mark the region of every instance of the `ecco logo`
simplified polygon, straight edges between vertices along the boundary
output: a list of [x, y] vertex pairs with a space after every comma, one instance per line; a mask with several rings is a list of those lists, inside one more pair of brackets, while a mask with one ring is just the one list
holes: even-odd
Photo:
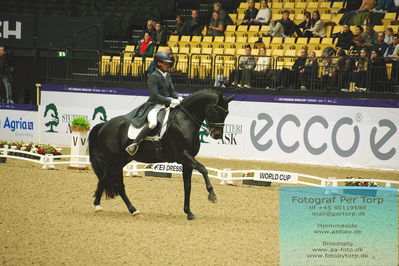
[[[343, 117], [337, 121], [333, 127], [331, 135], [331, 144], [336, 154], [344, 158], [352, 156], [358, 149], [361, 136], [360, 131], [358, 126], [353, 126], [353, 119], [349, 117]], [[397, 131], [396, 125], [391, 121], [387, 119], [381, 119], [378, 124], [378, 128], [375, 126], [371, 129], [369, 142], [371, 150], [375, 157], [381, 160], [389, 160], [395, 155], [396, 149], [392, 148], [385, 152], [381, 152], [384, 145], [394, 136]], [[273, 140], [269, 139], [263, 144], [260, 143], [260, 139], [264, 137], [269, 130], [274, 124], [273, 118], [269, 114], [261, 113], [258, 116], [258, 120], [266, 121], [266, 123], [256, 134], [255, 129], [257, 121], [253, 120], [250, 129], [250, 135], [251, 141], [255, 148], [260, 151], [265, 151], [271, 148], [273, 144]], [[306, 123], [303, 128], [303, 144], [308, 152], [314, 155], [320, 155], [324, 153], [328, 147], [327, 143], [324, 143], [318, 147], [313, 146], [309, 137], [309, 132], [312, 126], [316, 124], [321, 124], [325, 130], [330, 126], [327, 120], [321, 116], [312, 116]], [[288, 122], [294, 123], [297, 128], [301, 128], [301, 123], [297, 116], [291, 114], [287, 114], [278, 122], [276, 130], [276, 138], [279, 148], [286, 153], [294, 153], [300, 146], [300, 141], [295, 141], [295, 143], [289, 146], [284, 143], [282, 136], [284, 135], [283, 126]], [[353, 129], [354, 139], [352, 145], [347, 150], [340, 147], [337, 137], [339, 129], [345, 125], [352, 126]], [[377, 133], [378, 129], [383, 127], [388, 127], [389, 129], [387, 133], [379, 139], [377, 139]]]

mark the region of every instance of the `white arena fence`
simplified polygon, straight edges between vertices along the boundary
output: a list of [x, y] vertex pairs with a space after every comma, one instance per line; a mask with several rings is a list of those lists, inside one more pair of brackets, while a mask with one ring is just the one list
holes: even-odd
[[[209, 177], [220, 181], [220, 184], [231, 184], [235, 181], [242, 180], [249, 180], [278, 183], [295, 185], [301, 185], [319, 187], [332, 187], [343, 186], [346, 181], [360, 182], [375, 182], [381, 187], [399, 187], [399, 181], [374, 179], [340, 179], [333, 177], [324, 178], [305, 174], [281, 171], [269, 170], [232, 170], [228, 168], [221, 169], [207, 167]], [[90, 165], [89, 156], [85, 155], [56, 155], [49, 154], [43, 155], [25, 151], [1, 148], [0, 151], [0, 157], [18, 159], [40, 164], [42, 165], [42, 169], [55, 169], [57, 165], [67, 165], [65, 164], [88, 166]], [[182, 174], [182, 165], [175, 163], [159, 163], [149, 164], [132, 161], [123, 168], [127, 176], [139, 176], [139, 173], [152, 172], [178, 174]], [[199, 172], [195, 171], [192, 174], [201, 175]], [[71, 160], [61, 160], [57, 161], [57, 159], [69, 159]]]

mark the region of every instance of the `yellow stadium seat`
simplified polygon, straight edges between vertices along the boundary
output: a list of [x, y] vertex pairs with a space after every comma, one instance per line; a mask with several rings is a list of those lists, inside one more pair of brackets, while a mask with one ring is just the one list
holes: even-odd
[[213, 37], [211, 36], [204, 36], [202, 40], [202, 43], [205, 43], [203, 42], [207, 43], [211, 43], [213, 41]]
[[246, 2], [242, 2], [239, 4], [239, 8], [246, 9], [248, 9], [248, 3]]
[[123, 60], [122, 71], [122, 75], [127, 76], [131, 71], [131, 69], [132, 57], [124, 57]]
[[110, 64], [111, 56], [108, 56], [104, 55], [101, 57], [100, 66], [100, 74], [103, 75], [109, 74], [110, 66]]
[[295, 9], [298, 10], [304, 10], [306, 9], [306, 5], [307, 3], [305, 2], [295, 1]]
[[[339, 21], [340, 21], [344, 14], [342, 13], [337, 13], [339, 14], [334, 14], [332, 18], [332, 22], [333, 22], [337, 25], [339, 25]], [[334, 3], [336, 3], [335, 1]]]
[[265, 47], [270, 47], [271, 39], [271, 37], [263, 37], [262, 40], [263, 44], [264, 42]]
[[331, 6], [331, 2], [330, 2], [324, 1], [326, 2], [320, 2], [318, 9], [322, 15], [323, 14], [327, 11], [325, 10], [329, 10]]
[[195, 47], [190, 49], [190, 54], [200, 54], [201, 52], [201, 48], [199, 47]]
[[237, 20], [237, 14], [233, 13], [229, 13], [228, 15], [229, 15], [234, 25], [236, 24]]
[[306, 11], [312, 12], [318, 9], [318, 6], [319, 2], [308, 2], [307, 5], [306, 9], [308, 10]]
[[185, 54], [189, 54], [189, 49], [191, 48], [187, 47], [180, 47], [178, 51], [180, 53]]
[[201, 53], [204, 54], [212, 54], [212, 48], [205, 47], [207, 48], [201, 48]]
[[237, 23], [238, 25], [241, 24], [245, 16], [245, 14], [243, 13], [238, 13], [237, 19]]
[[202, 39], [202, 36], [192, 36], [191, 43], [200, 43]]
[[382, 20], [383, 25], [387, 26], [391, 24], [391, 21], [395, 21], [396, 19], [397, 14], [395, 13], [393, 13], [387, 12]]
[[166, 51], [168, 47], [169, 46], [159, 46], [157, 51], [159, 52], [164, 51]]
[[259, 37], [255, 36], [257, 37], [250, 37], [248, 38], [248, 42], [249, 44], [253, 44], [257, 42], [259, 39]]
[[236, 37], [234, 36], [228, 36], [227, 38], [226, 36], [224, 42], [227, 43], [235, 43], [236, 41]]
[[235, 52], [235, 54], [239, 56], [240, 55], [245, 55], [245, 49], [241, 48], [237, 48]]
[[376, 25], [375, 24], [374, 29], [376, 32], [380, 32], [380, 31], [384, 32], [386, 27], [383, 25]]
[[323, 13], [325, 14], [321, 14], [320, 18], [324, 23], [329, 22], [330, 22], [332, 18], [332, 14], [328, 13]]
[[321, 42], [320, 38], [316, 37], [313, 37], [309, 39], [308, 43], [311, 44], [320, 44], [320, 40]]
[[296, 55], [296, 50], [295, 49], [291, 49], [290, 50], [286, 50], [285, 49], [284, 56], [288, 56], [295, 57]]
[[110, 74], [113, 75], [117, 75], [119, 73], [120, 67], [120, 63], [121, 57], [119, 56], [113, 56], [111, 60], [110, 67]]
[[269, 26], [267, 25], [262, 25], [259, 32], [259, 36], [262, 37], [263, 35], [267, 35], [268, 34]]
[[127, 52], [132, 53], [134, 53], [135, 49], [135, 46], [133, 45], [126, 45], [124, 52], [127, 53]]
[[292, 11], [293, 10], [295, 9], [295, 2], [284, 2], [283, 5], [283, 9]]
[[257, 56], [258, 54], [259, 56], [259, 49], [252, 49], [251, 51], [251, 55]]
[[284, 50], [280, 49], [275, 49], [274, 51], [273, 49], [272, 56], [276, 57], [283, 56], [284, 54]]
[[233, 48], [226, 48], [224, 53], [227, 55], [235, 55], [235, 49]]
[[179, 49], [179, 47], [173, 46], [175, 47], [171, 47], [173, 53], [177, 53]]
[[179, 36], [177, 35], [170, 35], [169, 40], [169, 41], [174, 42], [178, 42], [179, 40]]
[[340, 33], [342, 32], [344, 27], [341, 25], [338, 25], [334, 26], [334, 27], [331, 33], [334, 34]]
[[274, 9], [279, 10], [283, 9], [283, 3], [281, 2], [273, 1], [271, 4], [271, 9]]
[[138, 76], [142, 74], [142, 65], [143, 67], [142, 60], [144, 58], [140, 57], [135, 57], [132, 63], [131, 64], [131, 74], [134, 76]]
[[212, 54], [215, 55], [222, 55], [224, 52], [224, 48], [217, 48], [213, 49], [213, 50]]

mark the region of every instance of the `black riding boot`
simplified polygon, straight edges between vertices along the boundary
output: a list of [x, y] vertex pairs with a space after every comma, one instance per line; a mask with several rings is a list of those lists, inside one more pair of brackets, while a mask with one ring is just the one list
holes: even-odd
[[146, 137], [147, 137], [152, 130], [152, 129], [148, 127], [148, 124], [146, 124], [139, 133], [136, 138], [131, 145], [128, 146], [125, 150], [132, 156], [136, 153], [139, 147], [140, 142]]

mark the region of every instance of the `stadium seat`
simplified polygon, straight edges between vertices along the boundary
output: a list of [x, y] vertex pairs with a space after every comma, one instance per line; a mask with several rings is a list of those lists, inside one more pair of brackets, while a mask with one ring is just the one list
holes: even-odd
[[384, 32], [386, 27], [383, 25], [376, 25], [375, 24], [374, 29], [376, 32], [380, 32], [380, 31]]
[[237, 25], [240, 25], [242, 22], [245, 16], [245, 14], [243, 13], [238, 13], [237, 20]]
[[295, 9], [297, 10], [301, 10], [301, 12], [296, 14], [300, 14], [302, 13], [303, 15], [303, 12], [306, 8], [307, 3], [306, 2], [296, 1], [295, 2]]
[[245, 37], [243, 36], [247, 37], [248, 26], [246, 25], [239, 25], [237, 28], [236, 32], [235, 33], [236, 37]]
[[[342, 1], [334, 1], [330, 9], [331, 11], [331, 13], [336, 13], [344, 7], [345, 2], [344, 1], [340, 2]], [[341, 15], [343, 15], [342, 13]]]
[[261, 37], [268, 34], [269, 26], [270, 25], [262, 25], [259, 32], [259, 36]]
[[189, 49], [191, 48], [187, 47], [180, 47], [178, 51], [178, 53], [187, 54], [189, 54]]
[[313, 11], [318, 10], [318, 8], [319, 2], [308, 2], [307, 5], [306, 10], [312, 13]]
[[131, 74], [134, 76], [138, 76], [142, 74], [142, 57], [135, 57], [132, 63], [130, 68], [131, 70]]
[[258, 36], [258, 34], [260, 30], [260, 26], [258, 25], [251, 25], [249, 28], [248, 33], [247, 31], [247, 36], [249, 37], [253, 37]]
[[231, 13], [227, 14], [229, 15], [234, 25], [235, 23], [236, 25], [237, 19], [237, 14], [233, 13]]
[[204, 54], [212, 54], [212, 48], [204, 47], [206, 48], [201, 48], [201, 53]]
[[119, 56], [113, 56], [111, 60], [110, 67], [110, 75], [117, 75], [119, 73], [120, 67], [120, 63], [121, 57]]
[[390, 25], [391, 23], [391, 21], [395, 21], [396, 19], [397, 14], [396, 13], [392, 13], [389, 12], [385, 13], [384, 18], [382, 20], [383, 25], [386, 26]]
[[109, 74], [109, 72], [111, 56], [104, 55], [101, 57], [100, 68], [100, 74], [103, 75]]

